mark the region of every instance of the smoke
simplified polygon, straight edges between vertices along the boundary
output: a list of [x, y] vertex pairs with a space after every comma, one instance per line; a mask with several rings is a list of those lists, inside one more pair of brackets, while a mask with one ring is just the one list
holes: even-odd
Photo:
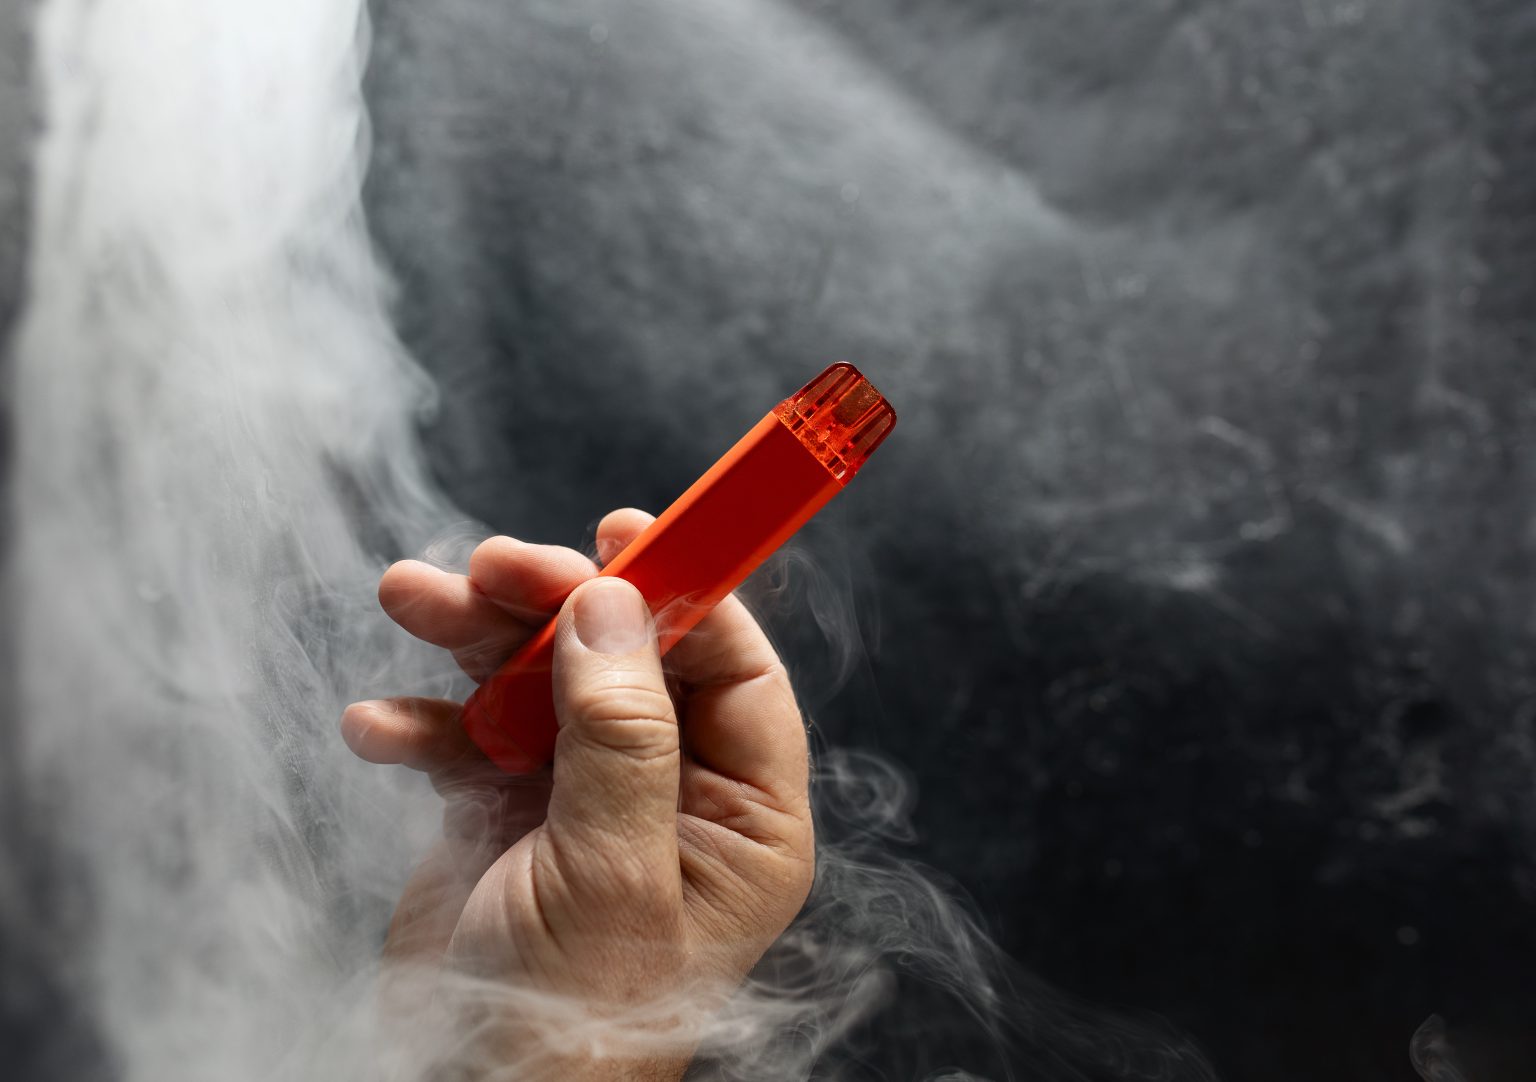
[[[479, 535], [431, 484], [414, 431], [433, 403], [432, 388], [390, 330], [390, 285], [373, 254], [359, 205], [369, 137], [359, 87], [367, 43], [366, 12], [358, 2], [189, 5], [180, 0], [50, 0], [35, 22], [35, 82], [42, 109], [24, 315], [14, 343], [16, 525], [9, 567], [17, 623], [16, 770], [57, 910], [22, 895], [3, 899], [7, 938], [29, 941], [101, 1047], [101, 1074], [128, 1079], [328, 1078], [426, 1074], [474, 1044], [459, 1012], [433, 1008], [470, 997], [487, 1011], [552, 1012], [567, 1021], [572, 1047], [647, 1031], [659, 1042], [701, 1040], [698, 1078], [1208, 1078], [1198, 1053], [1151, 1021], [1109, 1018], [1011, 969], [947, 884], [894, 849], [912, 836], [908, 779], [879, 757], [821, 747], [814, 781], [822, 836], [817, 885], [803, 915], [731, 1001], [708, 1015], [668, 1002], [664, 1016], [707, 1018], [682, 1034], [656, 1028], [660, 1015], [607, 1021], [595, 1035], [576, 1006], [465, 978], [461, 988], [434, 986], [404, 1034], [376, 1028], [377, 958], [391, 903], [438, 826], [437, 801], [420, 779], [355, 763], [334, 733], [344, 703], [384, 691], [461, 695], [465, 687], [438, 656], [408, 644], [377, 612], [372, 589], [388, 560], [415, 552], [452, 567]], [[843, 680], [857, 659], [848, 600], [814, 587], [811, 613], [831, 644], [827, 683]], [[512, 1078], [531, 1064], [506, 1060], [480, 1065]]]
[[10, 566], [18, 626], [18, 758], [74, 914], [56, 929], [69, 993], [84, 1003], [125, 1078], [291, 1076], [296, 1056], [349, 1001], [403, 870], [430, 830], [432, 805], [403, 778], [359, 771], [334, 736], [337, 711], [363, 691], [439, 664], [405, 647], [376, 613], [372, 587], [390, 552], [421, 546], [451, 515], [424, 480], [412, 428], [431, 388], [396, 343], [384, 314], [387, 295], [357, 207], [368, 136], [358, 88], [364, 28], [358, 4], [187, 5], [168, 0], [44, 4], [35, 27], [35, 82], [45, 110], [35, 157], [35, 212], [24, 315], [15, 344], [15, 534]]
[[903, 858], [892, 845], [911, 840], [914, 796], [907, 775], [886, 759], [864, 752], [824, 749], [814, 755], [813, 800], [818, 812], [817, 884], [800, 918], [772, 950], [718, 1024], [717, 1048], [706, 1047], [701, 1078], [741, 1079], [790, 1078], [1067, 1079], [1215, 1079], [1198, 1050], [1155, 1019], [1118, 1016], [1079, 1002], [1022, 971], [1002, 955], [948, 882], [935, 871]]
[[1426, 1082], [1467, 1082], [1467, 1077], [1461, 1068], [1447, 1035], [1444, 1021], [1439, 1015], [1430, 1015], [1415, 1032], [1410, 1043], [1410, 1058], [1415, 1069]]

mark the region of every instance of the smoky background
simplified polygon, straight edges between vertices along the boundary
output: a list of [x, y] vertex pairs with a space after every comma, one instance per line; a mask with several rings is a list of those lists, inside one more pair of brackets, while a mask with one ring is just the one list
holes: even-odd
[[[448, 677], [373, 621], [368, 584], [388, 559], [427, 550], [451, 566], [486, 529], [577, 545], [609, 507], [661, 508], [765, 409], [832, 359], [858, 363], [898, 408], [900, 428], [863, 477], [752, 590], [795, 672], [813, 728], [827, 864], [809, 912], [721, 1032], [724, 1068], [744, 1077], [1205, 1077], [1264, 1079], [1526, 1078], [1536, 985], [1532, 504], [1536, 22], [1527, 3], [1422, 0], [628, 3], [384, 3], [223, 8], [190, 21], [174, 4], [0, 4], [0, 315], [8, 323], [8, 673], [18, 688], [5, 724], [5, 1033], [19, 1077], [288, 1077], [342, 1069], [353, 1019], [274, 1060], [271, 1034], [305, 1032], [304, 1011], [361, 989], [392, 886], [433, 824], [426, 794], [348, 762], [334, 742], [334, 713], [349, 696]], [[289, 142], [270, 92], [208, 102], [95, 158], [114, 111], [83, 109], [61, 144], [42, 91], [135, 86], [134, 54], [189, 74], [171, 102], [261, 76], [263, 27], [308, 41], [286, 123], [319, 115], [313, 143]], [[203, 145], [222, 170], [189, 171], [181, 202], [115, 189], [146, 157]], [[262, 663], [220, 678], [221, 728], [187, 682], [246, 643]], [[197, 664], [145, 692], [177, 643]], [[59, 62], [30, 60], [42, 17]], [[135, 605], [201, 615], [147, 621]]]

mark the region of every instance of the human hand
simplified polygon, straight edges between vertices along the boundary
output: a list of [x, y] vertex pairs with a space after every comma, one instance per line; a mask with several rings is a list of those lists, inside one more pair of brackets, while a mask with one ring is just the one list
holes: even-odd
[[[466, 577], [407, 560], [390, 568], [380, 583], [381, 604], [411, 634], [450, 650], [468, 675], [482, 681], [559, 609], [553, 679], [560, 730], [552, 769], [524, 779], [503, 775], [464, 734], [457, 702], [402, 697], [352, 704], [342, 717], [342, 734], [356, 754], [373, 763], [402, 763], [428, 773], [445, 802], [443, 838], [413, 875], [397, 908], [386, 946], [387, 962], [444, 981], [464, 974], [505, 991], [475, 1022], [475, 1055], [484, 1066], [518, 1064], [526, 1078], [655, 1079], [680, 1077], [690, 1057], [699, 1017], [735, 987], [797, 913], [810, 888], [814, 864], [805, 733], [786, 673], [766, 636], [739, 599], [728, 597], [668, 654], [664, 674], [652, 621], [637, 590], [620, 579], [598, 579], [596, 565], [574, 550], [493, 538], [476, 548]], [[639, 511], [608, 514], [597, 530], [599, 555], [610, 560], [652, 520]]]

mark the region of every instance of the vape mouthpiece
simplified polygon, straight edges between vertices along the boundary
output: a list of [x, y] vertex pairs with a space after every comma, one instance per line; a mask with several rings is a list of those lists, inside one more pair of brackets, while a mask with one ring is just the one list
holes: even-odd
[[852, 365], [840, 363], [833, 365], [795, 394], [781, 403], [775, 412], [779, 419], [834, 476], [847, 483], [895, 426], [895, 412], [883, 396]]
[[[851, 480], [895, 426], [895, 410], [852, 365], [834, 364], [767, 415], [601, 572], [633, 583], [656, 615], [659, 647], [666, 652]], [[469, 734], [494, 762], [510, 773], [528, 773], [550, 761], [557, 733], [551, 683], [555, 623], [553, 619], [467, 700], [462, 720]]]

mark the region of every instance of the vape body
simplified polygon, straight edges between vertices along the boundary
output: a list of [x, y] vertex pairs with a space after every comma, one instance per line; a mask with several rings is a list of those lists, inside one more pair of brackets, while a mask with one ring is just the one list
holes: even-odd
[[[660, 648], [665, 653], [843, 488], [894, 427], [895, 412], [870, 383], [850, 365], [836, 364], [770, 412], [600, 573], [624, 578], [638, 589], [655, 615]], [[551, 681], [555, 626], [553, 619], [477, 689], [465, 704], [463, 722], [469, 734], [493, 761], [510, 773], [528, 773], [551, 760], [557, 731]]]

